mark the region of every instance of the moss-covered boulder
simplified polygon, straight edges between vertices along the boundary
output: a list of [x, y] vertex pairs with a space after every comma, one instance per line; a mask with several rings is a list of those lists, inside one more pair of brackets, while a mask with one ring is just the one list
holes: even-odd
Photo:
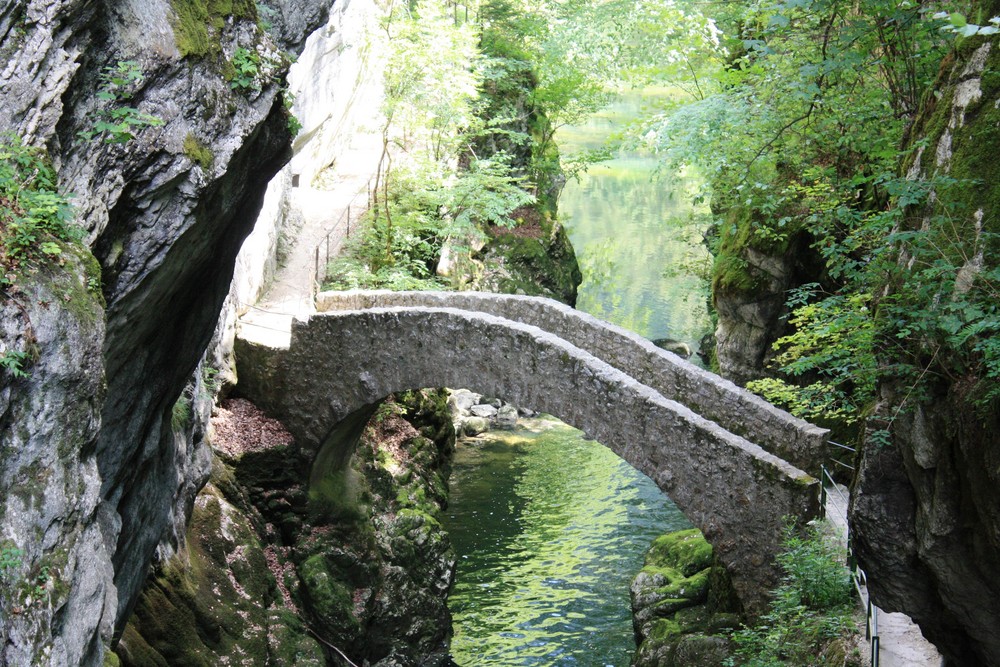
[[274, 561], [245, 513], [229, 501], [212, 483], [197, 496], [188, 530], [186, 549], [167, 562], [146, 587], [130, 623], [115, 651], [124, 667], [149, 665], [204, 666], [221, 664], [268, 665], [277, 654], [298, 656], [296, 664], [325, 664], [321, 646], [306, 634], [301, 624], [288, 623], [292, 616], [281, 612], [286, 605], [270, 566]]
[[738, 617], [717, 603], [728, 596], [709, 593], [713, 585], [723, 580], [717, 573], [712, 548], [696, 528], [666, 534], [656, 539], [647, 553], [644, 566], [633, 581], [631, 588], [633, 623], [638, 649], [632, 665], [647, 667], [709, 667], [720, 664], [729, 655], [727, 638], [712, 633], [738, 626]]
[[[437, 516], [447, 500], [447, 479], [455, 435], [444, 391], [416, 391], [388, 400], [369, 422], [352, 456], [320, 477], [320, 494], [309, 485], [317, 482], [280, 425], [250, 406], [222, 408], [233, 423], [215, 422], [212, 482], [198, 495], [186, 539], [186, 548], [160, 568], [145, 590], [131, 622], [116, 648], [122, 666], [315, 665], [339, 664], [340, 650], [356, 664], [386, 665], [445, 664], [451, 625], [445, 601], [453, 577], [454, 555]], [[317, 496], [325, 501], [321, 512], [315, 508]]]
[[553, 216], [552, 212], [540, 213], [534, 209], [523, 209], [524, 220], [511, 230], [492, 229], [490, 239], [476, 258], [484, 263], [483, 275], [476, 281], [476, 287], [487, 291], [548, 297], [572, 305], [576, 304], [577, 292], [582, 276], [575, 253], [564, 228]]
[[445, 664], [452, 625], [445, 601], [453, 577], [454, 557], [448, 538], [436, 517], [447, 501], [447, 479], [455, 439], [444, 391], [414, 391], [390, 399], [375, 411], [345, 469], [329, 471], [330, 480], [312, 480], [313, 485], [320, 483], [328, 497], [342, 486], [349, 497], [341, 503], [355, 508], [349, 515], [314, 514], [292, 549], [298, 579], [296, 597], [312, 627], [322, 628], [325, 641], [343, 650], [356, 663], [378, 665]]

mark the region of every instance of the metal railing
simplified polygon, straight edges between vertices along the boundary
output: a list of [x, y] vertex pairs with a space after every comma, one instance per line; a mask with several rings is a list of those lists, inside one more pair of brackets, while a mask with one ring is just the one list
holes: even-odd
[[[321, 275], [321, 266], [324, 273], [330, 260], [330, 244], [333, 237], [346, 223], [345, 238], [349, 240], [351, 233], [352, 209], [362, 213], [368, 210], [372, 198], [370, 178], [366, 184], [366, 199], [363, 207], [357, 205], [357, 201], [363, 192], [358, 192], [351, 200], [336, 222], [314, 249], [313, 294], [314, 298], [325, 275]], [[324, 256], [324, 262], [320, 264], [320, 255]]]
[[[856, 473], [856, 468], [828, 455], [821, 467], [822, 478], [821, 482], [821, 504], [822, 512], [825, 518], [828, 495], [827, 487], [831, 487], [841, 500], [844, 508], [844, 520], [847, 527], [847, 561], [851, 574], [852, 582], [859, 598], [866, 605], [866, 638], [871, 648], [871, 667], [879, 667], [879, 655], [880, 641], [878, 625], [878, 608], [873, 605], [867, 592], [867, 576], [863, 569], [859, 567], [854, 553], [851, 533], [846, 514], [850, 498], [843, 493], [831, 474], [832, 466], [838, 466]], [[857, 449], [829, 440], [827, 446], [857, 454]]]

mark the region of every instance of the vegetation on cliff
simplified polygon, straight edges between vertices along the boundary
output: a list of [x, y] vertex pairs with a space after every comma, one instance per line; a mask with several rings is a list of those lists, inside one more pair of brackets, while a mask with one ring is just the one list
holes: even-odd
[[[969, 378], [972, 403], [985, 411], [997, 395], [994, 381], [1000, 372], [993, 248], [988, 202], [989, 168], [967, 168], [964, 161], [914, 179], [914, 169], [935, 130], [926, 126], [932, 109], [952, 107], [952, 98], [920, 103], [940, 69], [957, 51], [970, 52], [991, 35], [991, 24], [969, 26], [958, 7], [937, 15], [920, 5], [872, 0], [853, 12], [835, 2], [789, 3], [717, 10], [712, 16], [718, 35], [700, 60], [688, 59], [689, 100], [643, 124], [642, 139], [661, 153], [666, 165], [695, 164], [706, 178], [715, 218], [711, 241], [714, 256], [713, 298], [749, 307], [771, 292], [786, 305], [767, 314], [766, 360], [774, 366], [750, 387], [802, 416], [843, 427], [872, 412], [878, 377], [892, 376], [912, 388], [911, 400], [919, 400], [934, 377]], [[954, 114], [936, 113], [937, 123], [955, 125]], [[989, 145], [990, 136], [980, 135], [980, 145]]]
[[373, 182], [364, 226], [345, 254], [328, 268], [332, 287], [441, 288], [471, 282], [480, 287], [548, 294], [572, 302], [579, 277], [573, 253], [555, 218], [555, 200], [560, 172], [544, 107], [532, 97], [537, 84], [533, 63], [522, 50], [514, 53], [512, 45], [517, 38], [497, 3], [487, 3], [478, 10], [478, 23], [456, 14], [451, 4], [429, 0], [410, 7], [392, 7], [383, 24], [389, 50], [385, 79], [381, 160]]
[[873, 600], [911, 612], [923, 630], [957, 664], [997, 664], [1000, 646], [986, 629], [998, 618], [988, 600], [997, 593], [990, 571], [1000, 553], [996, 515], [996, 448], [983, 434], [993, 432], [1000, 416], [1000, 317], [997, 310], [998, 271], [996, 170], [998, 73], [997, 37], [1000, 7], [996, 2], [941, 4], [867, 1], [849, 8], [837, 2], [791, 2], [723, 8], [716, 13], [721, 58], [700, 72], [692, 100], [645, 125], [642, 136], [663, 153], [667, 164], [695, 163], [707, 179], [716, 222], [711, 242], [716, 256], [713, 289], [721, 320], [741, 320], [762, 333], [734, 377], [765, 396], [862, 444], [851, 514], [859, 556], [872, 578]]

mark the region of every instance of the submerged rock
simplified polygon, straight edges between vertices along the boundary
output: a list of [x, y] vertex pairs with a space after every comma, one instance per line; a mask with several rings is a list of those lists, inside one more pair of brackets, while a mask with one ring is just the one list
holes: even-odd
[[658, 338], [650, 341], [659, 348], [675, 353], [684, 358], [688, 358], [692, 355], [692, 351], [689, 345], [685, 342], [670, 338]]

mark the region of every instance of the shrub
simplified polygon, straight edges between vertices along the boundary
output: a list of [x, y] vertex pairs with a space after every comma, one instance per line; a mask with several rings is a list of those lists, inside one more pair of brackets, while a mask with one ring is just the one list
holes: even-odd
[[92, 114], [93, 125], [90, 129], [79, 132], [77, 136], [86, 142], [102, 136], [105, 143], [118, 144], [126, 143], [135, 138], [133, 130], [163, 125], [163, 120], [159, 117], [144, 113], [126, 103], [131, 100], [144, 78], [141, 69], [134, 61], [119, 61], [116, 65], [105, 68], [100, 77], [101, 84], [97, 96], [100, 105]]
[[784, 542], [784, 550], [777, 558], [785, 574], [768, 612], [755, 627], [741, 629], [732, 636], [737, 649], [726, 664], [746, 667], [823, 666], [837, 661], [829, 662], [823, 650], [829, 643], [856, 630], [852, 617], [850, 576], [838, 547], [813, 526], [803, 535], [788, 527]]
[[43, 150], [26, 146], [15, 135], [1, 135], [0, 140], [0, 270], [0, 288], [8, 288], [14, 284], [19, 270], [31, 263], [56, 257], [61, 254], [60, 241], [79, 240], [82, 231], [71, 225], [72, 209], [65, 196], [58, 191], [56, 173], [47, 160]]

